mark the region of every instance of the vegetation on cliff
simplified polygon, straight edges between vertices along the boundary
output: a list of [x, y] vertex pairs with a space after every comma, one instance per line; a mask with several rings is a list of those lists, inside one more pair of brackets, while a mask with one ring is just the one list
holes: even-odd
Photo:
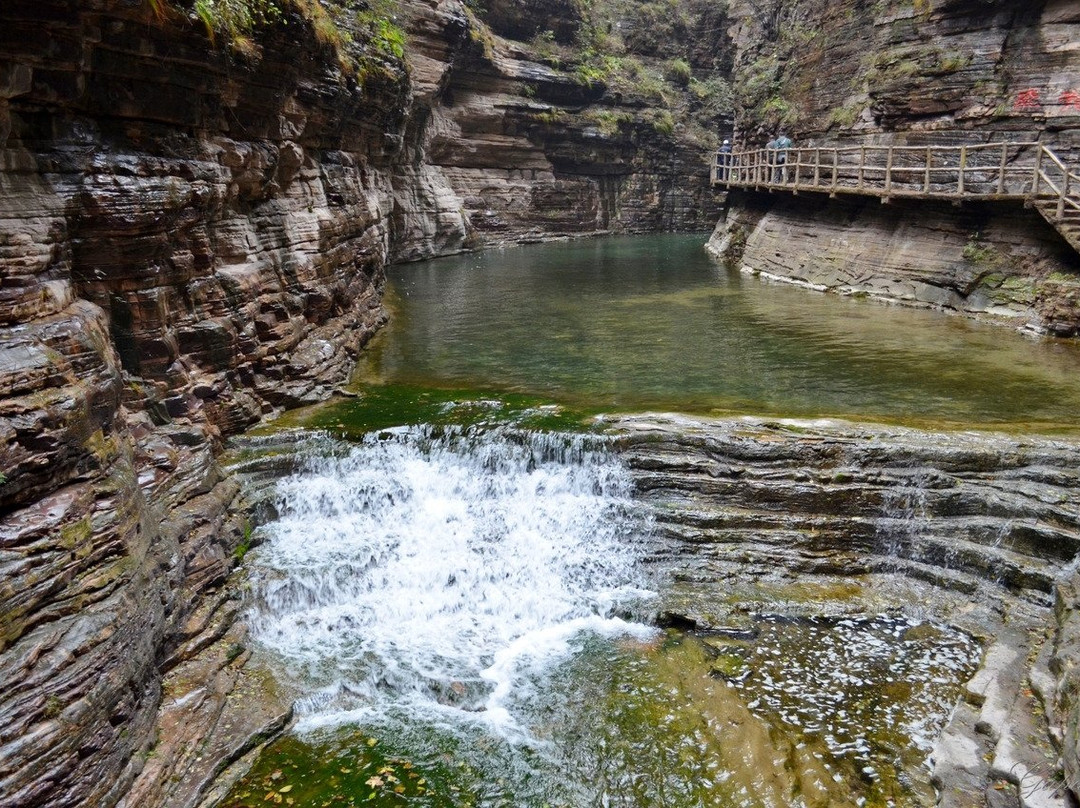
[[583, 123], [591, 123], [606, 137], [630, 136], [641, 125], [707, 151], [717, 146], [719, 133], [730, 130], [732, 91], [725, 77], [730, 70], [733, 53], [727, 39], [727, 3], [702, 0], [653, 0], [645, 3], [623, 0], [544, 0], [525, 11], [511, 10], [503, 0], [470, 0], [469, 6], [497, 33], [526, 43], [534, 59], [554, 69], [566, 71], [588, 90], [592, 106], [584, 112]]
[[184, 13], [203, 25], [210, 40], [248, 58], [257, 58], [260, 52], [257, 34], [260, 29], [272, 26], [302, 23], [311, 27], [318, 41], [332, 50], [345, 74], [362, 76], [381, 68], [386, 60], [399, 62], [404, 58], [405, 34], [394, 18], [398, 0], [329, 0], [325, 3], [318, 0], [195, 0], [189, 5], [181, 0], [146, 0], [155, 16], [163, 20], [173, 13]]

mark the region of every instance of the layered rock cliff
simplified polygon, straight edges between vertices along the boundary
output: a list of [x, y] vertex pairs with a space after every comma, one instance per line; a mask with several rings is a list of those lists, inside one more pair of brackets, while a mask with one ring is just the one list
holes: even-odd
[[[457, 0], [417, 0], [399, 5], [397, 24], [366, 9], [335, 8], [330, 19], [310, 3], [281, 3], [233, 41], [200, 15], [215, 7], [126, 0], [15, 0], [0, 7], [0, 523], [0, 805], [194, 805], [216, 771], [285, 720], [286, 708], [268, 699], [245, 700], [252, 687], [228, 576], [247, 543], [236, 486], [215, 465], [222, 439], [280, 408], [323, 399], [346, 377], [360, 347], [385, 318], [379, 300], [387, 260], [425, 257], [492, 243], [606, 231], [706, 227], [716, 216], [701, 150], [711, 144], [680, 132], [639, 94], [616, 98], [604, 80], [544, 48], [567, 48], [585, 22], [574, 5], [524, 17], [492, 6], [491, 23], [508, 36], [540, 37], [536, 47], [500, 37]], [[399, 23], [409, 34], [407, 63], [387, 39]]]
[[[784, 127], [800, 146], [857, 145], [951, 145], [1041, 140], [1073, 166], [1079, 164], [1080, 64], [1074, 44], [1080, 34], [1080, 12], [1066, 0], [1042, 0], [1032, 3], [1003, 0], [921, 0], [901, 4], [777, 2], [746, 5], [769, 10], [769, 15], [748, 10], [731, 32], [739, 44], [736, 74], [740, 103], [739, 138], [756, 147]], [[999, 316], [1016, 325], [1060, 335], [1074, 335], [1080, 328], [1080, 259], [1051, 226], [1020, 206], [967, 202], [962, 206], [842, 201], [811, 194], [792, 200], [736, 192], [710, 243], [711, 250], [742, 267], [832, 291], [865, 294], [916, 305], [931, 305], [975, 315]]]
[[[228, 578], [247, 541], [236, 485], [215, 465], [222, 439], [278, 409], [323, 399], [345, 378], [360, 347], [385, 318], [379, 302], [385, 264], [500, 243], [604, 232], [705, 228], [719, 216], [704, 164], [732, 104], [724, 76], [737, 63], [737, 93], [754, 89], [752, 65], [790, 52], [762, 49], [761, 18], [711, 2], [581, 4], [548, 0], [527, 7], [491, 0], [477, 13], [456, 0], [401, 0], [396, 22], [373, 16], [367, 4], [336, 7], [329, 26], [314, 4], [294, 0], [231, 43], [188, 5], [146, 0], [9, 0], [0, 6], [0, 628], [0, 805], [196, 805], [216, 772], [284, 721], [288, 709], [270, 698], [248, 699], [259, 673], [250, 670]], [[769, 89], [795, 80], [803, 138], [885, 135], [1064, 128], [1071, 120], [1072, 33], [1078, 21], [1069, 3], [920, 2], [901, 12], [866, 3], [830, 4], [814, 0], [791, 19], [818, 18], [828, 40], [806, 36], [815, 59], [792, 73], [766, 73]], [[991, 233], [1046, 283], [1072, 289], [1072, 268], [1051, 236], [1031, 241], [1026, 227], [975, 218], [949, 221], [950, 239]], [[964, 69], [938, 70], [925, 99], [908, 104], [910, 82], [931, 55], [900, 56], [944, 30], [965, 44], [968, 27], [984, 38]], [[804, 215], [753, 203], [729, 215], [746, 224], [744, 261], [792, 242], [774, 222], [805, 228]], [[843, 73], [865, 28], [897, 54], [898, 78], [883, 60], [861, 91], [828, 80], [829, 70]], [[927, 275], [918, 262], [921, 296], [930, 298], [992, 281]], [[1076, 308], [1067, 296], [1043, 295], [1062, 314], [1044, 314], [1039, 289], [1031, 292], [1038, 315], [1067, 334]], [[816, 226], [875, 217], [829, 204]], [[988, 101], [956, 106], [983, 76], [995, 77]], [[405, 59], [378, 38], [396, 24], [409, 35]], [[940, 236], [925, 227], [912, 256]], [[785, 110], [766, 95], [761, 120]], [[1012, 294], [1012, 275], [992, 282]], [[764, 269], [782, 276], [789, 261]]]
[[[387, 249], [386, 211], [392, 198], [385, 133], [402, 125], [408, 86], [401, 66], [374, 73], [364, 85], [326, 68], [335, 62], [299, 17], [264, 32], [260, 53], [244, 57], [208, 47], [206, 35], [182, 18], [154, 19], [139, 3], [6, 3], [0, 13], [4, 81], [0, 324], [1, 587], [0, 805], [110, 805], [126, 792], [154, 744], [162, 674], [195, 649], [223, 641], [233, 608], [222, 587], [244, 530], [232, 507], [237, 485], [221, 476], [215, 461], [221, 435], [245, 427], [272, 408], [322, 398], [348, 371], [357, 348], [382, 320], [379, 295]], [[201, 683], [210, 702], [229, 690], [233, 658], [222, 652]]]

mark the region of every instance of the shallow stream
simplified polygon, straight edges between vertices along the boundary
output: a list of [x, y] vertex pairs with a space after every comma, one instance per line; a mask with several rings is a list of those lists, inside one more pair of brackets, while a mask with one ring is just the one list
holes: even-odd
[[976, 640], [928, 614], [861, 597], [858, 583], [796, 594], [800, 582], [749, 608], [733, 594], [728, 624], [699, 630], [658, 626], [680, 587], [649, 564], [663, 544], [602, 428], [606, 413], [660, 409], [694, 413], [816, 416], [1043, 431], [1069, 428], [1080, 399], [1080, 351], [1065, 343], [1032, 338], [946, 315], [817, 295], [732, 274], [705, 258], [699, 236], [607, 239], [506, 250], [397, 268], [388, 295], [395, 322], [365, 357], [352, 398], [281, 422], [310, 431], [298, 444], [296, 469], [278, 481], [272, 495], [277, 518], [258, 528], [259, 546], [249, 554], [252, 636], [259, 656], [296, 701], [296, 728], [267, 749], [222, 805], [650, 806], [933, 805], [926, 755], [983, 652]]

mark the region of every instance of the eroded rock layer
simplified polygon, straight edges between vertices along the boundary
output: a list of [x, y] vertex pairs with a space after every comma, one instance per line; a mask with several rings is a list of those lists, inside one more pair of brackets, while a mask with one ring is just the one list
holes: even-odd
[[686, 605], [665, 619], [707, 631], [735, 610], [776, 609], [761, 593], [845, 581], [874, 610], [891, 598], [900, 611], [946, 621], [976, 635], [986, 648], [980, 669], [965, 687], [965, 698], [937, 739], [931, 759], [939, 806], [1021, 805], [1065, 806], [1068, 792], [1077, 793], [1076, 662], [1076, 560], [1080, 545], [1080, 483], [1074, 442], [971, 434], [941, 434], [828, 422], [708, 421], [654, 415], [620, 419], [620, 451], [630, 466], [643, 499], [653, 506], [658, 531], [670, 540], [650, 560]]
[[[716, 217], [701, 146], [629, 112], [619, 130], [602, 132], [580, 114], [583, 105], [604, 95], [604, 86], [538, 61], [529, 47], [494, 34], [457, 0], [400, 2], [398, 20], [408, 33], [408, 62], [378, 43], [354, 7], [329, 31], [304, 3], [277, 3], [283, 11], [231, 43], [220, 30], [213, 40], [189, 4], [124, 0], [11, 0], [0, 12], [0, 806], [194, 805], [217, 771], [285, 721], [288, 711], [243, 664], [247, 657], [228, 576], [247, 543], [236, 486], [216, 466], [222, 436], [240, 431], [271, 411], [324, 399], [348, 376], [360, 348], [385, 318], [380, 302], [385, 264], [503, 242], [607, 231], [706, 228]], [[553, 4], [516, 24], [510, 7], [491, 11], [501, 33], [521, 38], [555, 26], [569, 42], [581, 21], [570, 5]]]
[[384, 158], [385, 132], [400, 126], [407, 89], [403, 76], [386, 70], [363, 88], [341, 75], [324, 75], [329, 56], [298, 17], [267, 32], [260, 55], [246, 60], [210, 49], [203, 33], [181, 19], [155, 20], [141, 3], [12, 3], [0, 10], [0, 73], [3, 87], [0, 189], [0, 462], [0, 805], [112, 805], [127, 791], [146, 760], [156, 756], [162, 783], [183, 773], [169, 767], [169, 738], [156, 749], [162, 674], [205, 648], [220, 646], [197, 677], [198, 699], [209, 705], [196, 730], [212, 725], [235, 681], [238, 654], [229, 652], [232, 606], [224, 586], [244, 531], [234, 507], [236, 483], [222, 477], [215, 460], [221, 434], [237, 431], [276, 407], [321, 399], [346, 375], [361, 344], [378, 326], [391, 184]]
[[868, 296], [884, 301], [949, 310], [1039, 332], [1063, 336], [1074, 336], [1080, 323], [1080, 276], [1074, 270], [1078, 256], [1035, 211], [1022, 208], [1018, 203], [978, 203], [958, 209], [947, 203], [896, 201], [884, 206], [874, 197], [829, 199], [826, 194], [763, 194], [731, 192], [729, 209], [707, 245], [715, 256], [752, 273], [836, 294]]

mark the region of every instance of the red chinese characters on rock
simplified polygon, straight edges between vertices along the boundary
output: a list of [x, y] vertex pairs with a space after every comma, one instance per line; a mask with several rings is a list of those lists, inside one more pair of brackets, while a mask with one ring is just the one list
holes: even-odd
[[1018, 93], [1013, 105], [1015, 111], [1036, 111], [1042, 108], [1039, 89], [1029, 88]]
[[[1013, 103], [1013, 110], [1017, 112], [1043, 112], [1043, 104], [1039, 88], [1028, 88], [1017, 93]], [[1075, 89], [1064, 89], [1057, 97], [1056, 106], [1064, 112], [1080, 112], [1080, 92]]]
[[1062, 92], [1058, 100], [1059, 104], [1066, 109], [1070, 109], [1080, 111], [1080, 92], [1070, 89]]

